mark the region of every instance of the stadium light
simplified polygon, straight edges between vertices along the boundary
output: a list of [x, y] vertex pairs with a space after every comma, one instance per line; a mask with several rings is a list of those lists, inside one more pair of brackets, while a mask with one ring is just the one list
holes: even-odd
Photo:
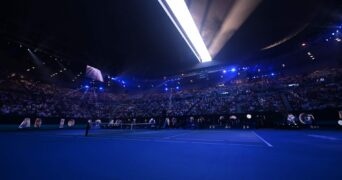
[[212, 61], [212, 58], [201, 36], [197, 27], [184, 0], [159, 0], [159, 2], [167, 14], [178, 30], [188, 45], [196, 56], [199, 61], [203, 63], [203, 62], [207, 62]]
[[338, 120], [338, 125], [342, 126], [342, 120]]

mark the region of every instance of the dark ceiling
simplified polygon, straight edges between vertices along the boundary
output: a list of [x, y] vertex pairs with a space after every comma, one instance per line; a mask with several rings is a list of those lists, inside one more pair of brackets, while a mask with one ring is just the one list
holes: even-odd
[[[152, 77], [177, 73], [196, 66], [199, 63], [159, 4], [157, 0], [124, 0], [120, 1], [108, 0], [60, 0], [56, 1], [36, 0], [32, 1], [20, 0], [11, 0], [1, 4], [0, 11], [0, 29], [1, 37], [18, 42], [25, 42], [32, 47], [36, 47], [54, 55], [60, 56], [70, 62], [70, 66], [76, 71], [88, 64], [96, 67], [107, 73], [116, 74], [127, 74], [144, 77]], [[233, 64], [253, 64], [262, 62], [271, 63], [274, 58], [295, 49], [299, 43], [315, 36], [326, 29], [328, 23], [340, 17], [339, 11], [341, 6], [338, 0], [264, 0], [229, 41], [214, 59], [214, 63]], [[294, 33], [301, 31], [293, 38], [283, 44], [265, 51], [260, 50]]]

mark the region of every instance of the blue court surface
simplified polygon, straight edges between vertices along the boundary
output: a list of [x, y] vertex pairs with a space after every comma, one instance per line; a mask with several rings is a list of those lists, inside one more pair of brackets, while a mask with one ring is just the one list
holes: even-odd
[[138, 130], [134, 131], [118, 130], [91, 130], [88, 137], [84, 137], [84, 130], [78, 130], [48, 130], [0, 132], [0, 147], [1, 179], [7, 180], [12, 179], [103, 179], [156, 179], [160, 180], [171, 179], [298, 179], [342, 179], [342, 131], [306, 130]]

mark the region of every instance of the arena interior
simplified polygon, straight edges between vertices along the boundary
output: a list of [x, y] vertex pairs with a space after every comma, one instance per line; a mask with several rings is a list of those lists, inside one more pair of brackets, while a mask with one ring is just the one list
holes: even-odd
[[15, 179], [123, 179], [171, 179], [337, 179], [342, 179], [342, 3], [337, 0], [278, 0], [157, 0], [143, 1], [139, 0], [97, 1], [85, 0], [33, 1], [14, 0], [1, 3], [0, 12], [0, 179], [8, 180]]

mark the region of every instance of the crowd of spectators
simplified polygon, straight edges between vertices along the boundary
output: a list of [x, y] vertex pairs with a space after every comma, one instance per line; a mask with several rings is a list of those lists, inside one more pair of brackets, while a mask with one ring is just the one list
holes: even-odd
[[157, 90], [129, 93], [96, 92], [92, 89], [86, 90], [80, 90], [64, 88], [49, 84], [39, 83], [25, 79], [16, 77], [0, 81], [0, 115], [17, 116], [79, 118], [104, 118], [108, 119], [117, 118], [146, 118], [163, 116], [166, 114], [171, 117], [213, 115], [224, 115], [242, 113], [265, 112], [278, 112], [301, 111], [320, 110], [329, 108], [342, 109], [342, 78], [341, 80], [342, 69], [324, 69], [304, 75], [286, 75], [253, 79], [239, 78], [227, 83], [220, 83], [216, 85], [205, 88], [188, 87], [184, 86], [181, 90], [162, 92]]

